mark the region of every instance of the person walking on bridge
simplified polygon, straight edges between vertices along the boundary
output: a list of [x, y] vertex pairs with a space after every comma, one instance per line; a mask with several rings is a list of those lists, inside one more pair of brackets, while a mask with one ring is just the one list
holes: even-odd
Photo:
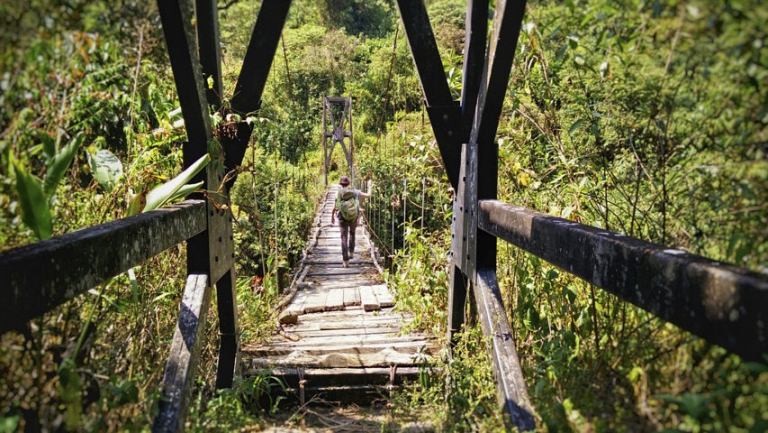
[[340, 179], [341, 190], [338, 192], [332, 213], [331, 220], [331, 225], [335, 224], [335, 220], [338, 212], [341, 237], [343, 265], [345, 268], [349, 266], [349, 260], [354, 256], [355, 240], [355, 233], [359, 216], [360, 207], [359, 202], [360, 198], [369, 198], [371, 194], [365, 193], [350, 186], [350, 179], [346, 176], [342, 176]]

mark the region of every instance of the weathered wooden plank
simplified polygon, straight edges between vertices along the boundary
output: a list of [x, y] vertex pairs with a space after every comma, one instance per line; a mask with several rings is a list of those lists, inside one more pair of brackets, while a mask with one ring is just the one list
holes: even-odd
[[375, 323], [379, 321], [395, 320], [408, 320], [411, 316], [388, 309], [376, 312], [376, 314], [365, 312], [363, 308], [359, 307], [351, 307], [343, 311], [329, 312], [319, 316], [309, 316], [302, 319], [302, 322], [307, 324], [316, 323], [326, 324], [331, 323], [345, 323], [349, 322], [354, 323], [360, 322]]
[[385, 349], [380, 352], [367, 354], [347, 353], [338, 353], [323, 355], [310, 354], [302, 352], [295, 352], [285, 356], [265, 359], [261, 358], [253, 361], [253, 367], [289, 367], [304, 366], [312, 368], [376, 367], [399, 365], [411, 366], [422, 364], [427, 356], [421, 353], [408, 354]]
[[357, 306], [361, 305], [359, 290], [357, 287], [352, 287], [343, 289], [344, 303], [345, 306]]
[[[301, 375], [309, 380], [325, 377], [330, 379], [342, 377], [361, 377], [365, 382], [360, 383], [370, 383], [369, 376], [379, 376], [384, 378], [385, 383], [388, 381], [393, 371], [390, 367], [364, 367], [362, 368], [333, 368], [313, 369], [311, 368], [301, 369]], [[290, 376], [298, 378], [299, 374], [299, 370], [294, 368], [275, 368], [270, 371], [273, 376], [284, 377]], [[399, 367], [394, 372], [396, 377], [405, 376], [415, 376], [422, 372], [419, 367]], [[261, 370], [248, 372], [251, 374], [257, 374], [263, 371]]]
[[[393, 310], [382, 310], [374, 313], [366, 312], [361, 308], [357, 310], [361, 312], [365, 315], [356, 317], [351, 316], [346, 320], [325, 320], [319, 323], [320, 329], [340, 329], [345, 325], [364, 327], [389, 326], [400, 326], [409, 323], [414, 319], [411, 314], [403, 316], [392, 314], [386, 314]], [[307, 324], [313, 324], [309, 320]]]
[[419, 336], [394, 337], [388, 338], [383, 335], [368, 335], [358, 339], [352, 338], [337, 339], [329, 338], [324, 339], [318, 338], [305, 342], [301, 340], [296, 342], [277, 342], [267, 346], [245, 351], [250, 355], [273, 356], [283, 356], [298, 351], [310, 355], [324, 355], [334, 353], [344, 353], [367, 354], [379, 353], [384, 350], [394, 350], [401, 353], [413, 354], [423, 350], [428, 343], [423, 335]]
[[394, 299], [392, 295], [386, 285], [376, 285], [371, 287], [373, 293], [376, 297], [381, 308], [394, 307]]
[[389, 347], [393, 348], [406, 347], [426, 343], [431, 338], [423, 333], [411, 333], [406, 335], [384, 334], [377, 334], [350, 336], [315, 337], [304, 340], [282, 340], [272, 342], [268, 345], [258, 346], [251, 346], [244, 348], [244, 352], [254, 353], [260, 350], [276, 350], [283, 354], [287, 350], [294, 350], [304, 348], [314, 348], [318, 350], [343, 351], [374, 352]]
[[358, 353], [364, 353], [374, 352], [389, 347], [396, 348], [402, 345], [409, 347], [414, 343], [423, 344], [426, 336], [418, 334], [411, 334], [400, 336], [390, 333], [373, 333], [369, 334], [317, 336], [301, 339], [296, 341], [288, 340], [272, 342], [268, 350], [279, 350], [282, 354], [286, 350], [295, 350], [299, 349], [303, 350], [328, 351], [350, 351]]
[[[360, 283], [372, 282], [371, 284], [376, 283], [381, 281], [381, 276], [374, 268], [367, 268], [361, 269], [354, 265], [354, 261], [350, 261], [350, 268], [354, 271], [359, 271], [355, 274], [320, 275], [313, 276], [308, 279], [318, 286], [328, 287], [338, 284], [345, 284], [356, 281]], [[329, 270], [344, 269], [342, 266], [329, 267]]]
[[334, 288], [342, 288], [358, 287], [361, 282], [360, 280], [336, 281], [314, 280], [315, 286], [320, 289], [327, 290]]
[[344, 310], [344, 289], [332, 289], [328, 291], [328, 295], [326, 299], [325, 311], [335, 311]]
[[286, 333], [292, 335], [300, 337], [305, 342], [309, 339], [324, 339], [338, 336], [354, 338], [365, 335], [396, 335], [400, 332], [401, 328], [398, 323], [393, 324], [391, 322], [388, 326], [380, 325], [365, 326], [365, 324], [355, 327], [319, 327], [319, 329], [297, 329], [297, 326], [286, 330]]
[[[405, 321], [396, 317], [387, 317], [377, 320], [367, 320], [363, 318], [348, 316], [346, 320], [334, 320], [330, 321], [322, 320], [311, 320], [317, 316], [308, 316], [304, 318], [309, 320], [303, 320], [292, 328], [292, 332], [317, 331], [342, 329], [353, 330], [358, 329], [373, 328], [382, 326], [387, 327], [394, 327], [401, 326]], [[362, 311], [360, 307], [353, 307], [358, 309]], [[335, 312], [328, 312], [325, 314], [330, 314]]]
[[412, 353], [402, 353], [395, 350], [385, 348], [378, 352], [364, 353], [344, 352], [321, 354], [314, 354], [303, 351], [297, 351], [270, 357], [260, 357], [253, 360], [251, 364], [254, 367], [291, 367], [324, 368], [365, 367], [378, 367], [396, 365], [413, 366], [422, 364], [432, 356], [418, 350]]
[[763, 354], [768, 353], [765, 325], [768, 321], [768, 276], [675, 249], [653, 244], [617, 233], [610, 232], [494, 200], [480, 201], [479, 228], [511, 243], [655, 315], [749, 360], [761, 360]]
[[16, 328], [104, 281], [133, 267], [161, 252], [205, 230], [206, 225], [205, 202], [197, 200], [190, 200], [153, 211], [84, 229], [47, 240], [4, 252], [0, 256], [0, 296], [3, 300], [0, 304], [0, 333]]
[[349, 275], [355, 276], [361, 273], [361, 271], [375, 271], [374, 267], [347, 268], [341, 267], [328, 267], [326, 268], [313, 268], [307, 273], [307, 277], [330, 277], [334, 278], [338, 276]]
[[365, 311], [369, 311], [380, 310], [381, 308], [377, 298], [373, 293], [371, 286], [361, 286], [359, 289], [360, 296], [362, 305]]
[[[338, 397], [328, 397], [328, 387], [345, 387], [341, 390], [346, 397], [350, 393], [348, 387], [352, 385], [367, 386], [376, 385], [390, 387], [394, 384], [401, 384], [406, 380], [417, 377], [423, 371], [421, 367], [407, 366], [400, 366], [396, 368], [388, 367], [329, 368], [318, 369], [312, 368], [274, 368], [269, 370], [253, 368], [247, 374], [256, 375], [267, 373], [271, 376], [278, 377], [289, 387], [295, 389], [300, 388], [299, 381], [305, 381], [304, 386], [307, 391], [313, 387], [322, 387], [323, 395], [326, 401], [338, 401]], [[382, 390], [378, 390], [377, 394], [381, 394]], [[356, 398], [355, 403], [360, 404]]]
[[473, 285], [478, 314], [484, 335], [491, 338], [489, 347], [499, 403], [510, 416], [513, 425], [522, 431], [535, 430], [535, 423], [531, 404], [517, 355], [514, 342], [499, 288], [496, 281], [495, 270], [491, 269], [478, 269], [477, 284]]
[[184, 293], [177, 325], [172, 344], [169, 358], [164, 371], [162, 392], [164, 398], [159, 401], [159, 413], [152, 428], [153, 432], [179, 432], [184, 430], [184, 421], [187, 413], [201, 348], [204, 342], [203, 335], [205, 331], [206, 318], [210, 303], [212, 292], [206, 275], [190, 275], [187, 280], [187, 284]]
[[309, 265], [320, 265], [324, 264], [329, 265], [334, 265], [338, 267], [342, 266], [343, 261], [341, 253], [339, 253], [338, 256], [325, 256], [315, 257], [309, 256], [305, 263]]
[[294, 296], [293, 300], [287, 305], [286, 311], [292, 312], [300, 316], [306, 313], [305, 312], [304, 308], [306, 301], [309, 297], [309, 292], [305, 291], [298, 291]]
[[306, 300], [304, 306], [304, 310], [305, 314], [320, 312], [325, 311], [326, 301], [328, 293], [324, 291], [322, 292], [312, 292]]
[[351, 318], [346, 321], [335, 321], [331, 322], [317, 321], [309, 321], [303, 320], [291, 328], [290, 332], [298, 334], [302, 334], [306, 332], [321, 331], [346, 330], [349, 332], [354, 332], [359, 329], [363, 332], [368, 329], [374, 329], [378, 327], [391, 328], [399, 328], [404, 324], [410, 323], [411, 319], [403, 320], [396, 317], [386, 317], [381, 320], [362, 320]]
[[357, 287], [361, 285], [371, 285], [380, 282], [375, 279], [371, 278], [363, 278], [356, 280], [350, 279], [345, 281], [323, 282], [317, 282], [316, 287], [320, 290], [324, 290], [326, 291], [335, 288], [343, 289], [353, 287]]

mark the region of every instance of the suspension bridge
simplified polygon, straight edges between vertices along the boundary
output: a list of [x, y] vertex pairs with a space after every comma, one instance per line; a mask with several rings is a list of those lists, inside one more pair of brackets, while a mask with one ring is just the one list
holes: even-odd
[[[189, 407], [212, 295], [215, 287], [220, 339], [217, 363], [216, 388], [230, 388], [235, 377], [268, 368], [285, 378], [298, 396], [353, 387], [364, 393], [391, 389], [436, 351], [429, 335], [401, 334], [401, 326], [410, 319], [392, 310], [393, 294], [382, 282], [364, 230], [359, 233], [361, 252], [349, 268], [340, 267], [335, 230], [329, 223], [329, 205], [336, 191], [329, 189], [304, 257], [294, 296], [287, 305], [280, 329], [269, 344], [255, 346], [241, 340], [235, 298], [234, 244], [228, 195], [236, 176], [225, 176], [224, 167], [239, 167], [254, 128], [245, 121], [236, 124], [236, 133], [220, 136], [223, 153], [198, 176], [210, 193], [162, 209], [100, 225], [0, 254], [0, 293], [0, 333], [23, 328], [27, 322], [173, 246], [186, 242], [188, 277], [162, 385], [163, 398], [153, 431], [182, 431]], [[451, 274], [448, 316], [449, 341], [464, 323], [469, 301], [488, 339], [498, 400], [513, 428], [534, 430], [534, 409], [517, 356], [513, 335], [496, 276], [497, 240], [504, 240], [549, 262], [578, 277], [747, 360], [759, 360], [768, 350], [765, 332], [768, 310], [768, 278], [763, 274], [497, 201], [498, 152], [495, 137], [525, 8], [525, 1], [496, 0], [492, 27], [488, 29], [489, 2], [468, 0], [462, 94], [458, 102], [452, 98], [423, 1], [396, 1], [422, 87], [426, 109], [454, 195], [452, 219]], [[230, 104], [224, 108], [216, 1], [167, 0], [157, 2], [187, 132], [184, 154], [186, 166], [206, 154], [213, 136], [208, 107], [244, 115], [257, 111], [291, 2], [282, 0], [263, 0]], [[330, 136], [342, 142], [345, 135], [334, 129]]]
[[412, 314], [395, 312], [394, 294], [382, 279], [376, 250], [363, 223], [357, 226], [355, 253], [346, 268], [342, 265], [339, 223], [331, 224], [331, 214], [339, 187], [334, 186], [326, 192], [319, 210], [293, 285], [294, 290], [285, 304], [280, 320], [281, 324], [269, 343], [257, 345], [244, 344], [242, 350], [252, 374], [263, 372], [282, 379], [289, 388], [287, 393], [297, 397], [302, 405], [313, 395], [321, 395], [334, 401], [359, 402], [377, 398], [400, 386], [404, 379], [417, 377], [420, 370], [438, 350], [433, 341], [434, 337], [416, 332], [403, 334], [403, 325], [412, 320]]

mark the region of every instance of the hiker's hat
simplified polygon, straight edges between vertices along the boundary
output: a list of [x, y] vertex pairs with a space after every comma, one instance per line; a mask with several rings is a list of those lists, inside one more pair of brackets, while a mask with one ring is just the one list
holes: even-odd
[[349, 185], [350, 183], [350, 181], [348, 177], [346, 176], [342, 176], [340, 180], [340, 184], [344, 186]]

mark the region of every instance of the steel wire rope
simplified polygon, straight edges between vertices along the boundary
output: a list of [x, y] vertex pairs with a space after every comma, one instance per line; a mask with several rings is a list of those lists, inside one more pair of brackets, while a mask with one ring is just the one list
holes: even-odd
[[[287, 55], [287, 49], [284, 40], [283, 34], [281, 32], [281, 44], [286, 72], [287, 88], [287, 92], [295, 108], [296, 102], [295, 96], [293, 92], [292, 78]], [[300, 151], [304, 161], [306, 171], [309, 171], [308, 162], [306, 155], [306, 147], [303, 142], [303, 136], [301, 133], [298, 121], [295, 121], [297, 141], [297, 146]]]
[[[397, 45], [397, 40], [399, 36], [399, 24], [395, 30], [395, 34], [393, 40], [393, 47], [387, 79], [387, 83], [384, 94], [381, 113], [379, 120], [379, 124], [377, 128], [377, 138], [375, 148], [377, 152], [381, 141], [383, 126], [387, 108], [389, 104], [389, 95], [391, 88], [395, 65]], [[386, 243], [377, 232], [381, 231], [381, 205], [375, 206], [374, 217], [377, 210], [378, 214], [376, 229], [371, 225], [368, 218], [365, 218], [366, 224], [384, 249], [391, 255], [391, 250], [387, 248]], [[388, 167], [388, 178], [392, 180], [392, 162]], [[392, 243], [392, 249], [394, 249], [394, 228], [390, 234], [390, 239]], [[394, 223], [394, 210], [390, 212], [390, 217]], [[394, 153], [390, 151], [390, 161], [393, 161]], [[378, 203], [378, 197], [374, 197], [374, 202]]]

